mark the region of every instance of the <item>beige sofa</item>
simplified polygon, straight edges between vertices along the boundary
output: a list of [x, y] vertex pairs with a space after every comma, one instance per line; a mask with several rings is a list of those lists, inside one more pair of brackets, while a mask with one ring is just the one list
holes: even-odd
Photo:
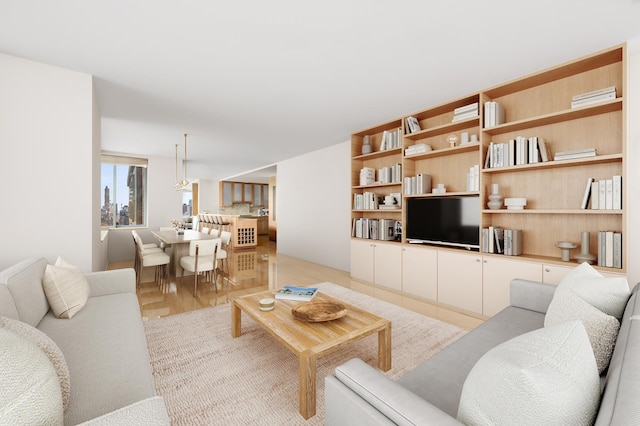
[[[52, 313], [42, 285], [43, 275], [48, 263], [45, 258], [26, 260], [0, 273], [0, 317], [14, 324], [27, 324], [46, 334], [60, 349], [68, 368], [69, 379], [68, 406], [63, 412], [64, 424], [73, 425], [85, 422], [92, 424], [168, 424], [169, 420], [163, 399], [156, 395], [147, 346], [136, 293], [134, 271], [130, 269], [90, 273], [85, 275], [91, 291], [84, 307], [69, 319], [59, 319]], [[37, 395], [45, 386], [35, 386], [26, 399], [28, 404], [37, 405], [36, 409], [40, 409], [40, 400], [48, 396]], [[20, 410], [15, 399], [0, 405], [0, 413], [15, 413]], [[44, 417], [47, 413], [38, 414]]]

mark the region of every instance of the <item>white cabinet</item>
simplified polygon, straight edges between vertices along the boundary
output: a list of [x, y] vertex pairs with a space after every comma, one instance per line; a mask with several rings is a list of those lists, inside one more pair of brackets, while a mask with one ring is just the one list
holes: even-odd
[[413, 246], [404, 246], [402, 256], [402, 291], [420, 297], [436, 301], [438, 296], [437, 290], [438, 284], [438, 251], [430, 248]]
[[397, 243], [385, 243], [373, 240], [357, 240], [355, 239], [351, 241], [351, 276], [355, 278], [391, 288], [397, 290], [401, 290], [402, 286], [402, 256], [401, 245]]
[[482, 301], [483, 307], [482, 314], [488, 316], [492, 316], [508, 306], [510, 302], [510, 281], [516, 278], [519, 278], [536, 281], [542, 281], [542, 267], [540, 263], [522, 261], [509, 258], [499, 258], [487, 256], [483, 258], [483, 292]]
[[542, 281], [545, 283], [558, 285], [565, 275], [566, 275], [578, 265], [573, 263], [571, 266], [563, 266], [551, 264], [542, 264], [543, 272]]
[[459, 253], [447, 251], [440, 251], [438, 254], [438, 301], [442, 303], [454, 306], [475, 313], [482, 314], [482, 256], [475, 254]]

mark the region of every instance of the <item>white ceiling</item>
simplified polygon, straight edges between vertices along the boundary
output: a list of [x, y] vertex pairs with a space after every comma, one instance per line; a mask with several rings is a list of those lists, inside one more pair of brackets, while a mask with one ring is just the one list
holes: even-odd
[[183, 133], [188, 132], [189, 178], [221, 179], [261, 168], [295, 156], [348, 140], [350, 134], [378, 123], [624, 42], [640, 36], [640, 0], [544, 0], [521, 2], [510, 0], [472, 0], [428, 1], [406, 0], [245, 1], [93, 0], [0, 0], [0, 52], [94, 75], [102, 117], [102, 144], [105, 151], [174, 158], [176, 143], [183, 144]]

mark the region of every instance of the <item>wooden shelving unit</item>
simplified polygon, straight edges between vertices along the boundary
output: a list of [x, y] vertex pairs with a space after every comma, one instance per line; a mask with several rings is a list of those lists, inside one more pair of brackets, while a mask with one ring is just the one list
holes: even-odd
[[[603, 273], [624, 274], [627, 267], [625, 194], [626, 190], [626, 75], [626, 45], [621, 45], [588, 56], [389, 121], [353, 134], [351, 139], [352, 195], [372, 190], [382, 196], [403, 192], [403, 182], [360, 186], [358, 180], [361, 167], [377, 168], [401, 163], [403, 179], [423, 172], [432, 176], [432, 187], [442, 182], [448, 190], [445, 194], [403, 195], [402, 209], [397, 211], [367, 210], [352, 210], [350, 218], [389, 218], [402, 222], [406, 221], [405, 200], [418, 197], [479, 196], [483, 207], [480, 213], [481, 228], [490, 226], [523, 230], [523, 253], [519, 256], [507, 256], [485, 253], [466, 253], [459, 250], [432, 246], [428, 247], [430, 253], [451, 253], [484, 258], [479, 279], [482, 296], [488, 300], [480, 310], [476, 307], [484, 302], [463, 303], [435, 300], [464, 311], [486, 316], [494, 313], [504, 300], [496, 302], [508, 288], [502, 282], [499, 286], [486, 282], [494, 258], [515, 261], [514, 274], [518, 274], [518, 262], [532, 263], [534, 271], [540, 268], [540, 280], [544, 281], [551, 264], [571, 269], [576, 263], [561, 262], [556, 242], [569, 240], [579, 244], [583, 230], [590, 232], [591, 254], [597, 254], [597, 236], [599, 231], [612, 231], [622, 233], [622, 269], [598, 267]], [[496, 168], [484, 168], [490, 143], [504, 143], [519, 136], [544, 138], [553, 153], [595, 147], [597, 155], [593, 157], [555, 161]], [[580, 209], [587, 179], [604, 180], [615, 175], [622, 175], [622, 210]], [[408, 265], [400, 255], [399, 265], [373, 262], [374, 277], [360, 278], [398, 291], [402, 294], [416, 295], [417, 283], [384, 283], [375, 279], [375, 271], [382, 270], [387, 277], [393, 269], [400, 275], [416, 265]], [[489, 210], [486, 205], [492, 184], [498, 184], [503, 198], [522, 197], [527, 199], [525, 210]], [[616, 98], [571, 109], [572, 96], [612, 86], [616, 87]], [[484, 129], [484, 102], [498, 102], [505, 109], [505, 123]], [[386, 151], [379, 151], [382, 132], [402, 128], [402, 147]], [[454, 110], [476, 102], [479, 106], [479, 116], [453, 122]], [[468, 191], [466, 187], [466, 172], [477, 163], [480, 167], [480, 191]], [[451, 147], [446, 137], [454, 133], [459, 139], [462, 132], [477, 136], [477, 142]], [[406, 156], [404, 151], [414, 144], [428, 144], [432, 151]], [[373, 149], [372, 154], [361, 155], [362, 143], [364, 135], [369, 135]], [[418, 120], [421, 130], [410, 134], [405, 119], [410, 116]], [[396, 250], [406, 250], [411, 246], [403, 239]], [[362, 253], [352, 253], [352, 258], [362, 260]], [[371, 240], [371, 246], [387, 243]], [[442, 287], [442, 294], [450, 294], [447, 288]], [[375, 258], [375, 246], [372, 253], [364, 255]], [[416, 255], [405, 257], [415, 262]], [[437, 286], [448, 285], [438, 280]], [[554, 271], [554, 281], [560, 275]]]

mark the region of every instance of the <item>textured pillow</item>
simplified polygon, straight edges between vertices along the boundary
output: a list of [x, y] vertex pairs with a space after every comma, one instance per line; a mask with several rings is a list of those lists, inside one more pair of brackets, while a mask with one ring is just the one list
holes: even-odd
[[552, 327], [546, 327], [521, 335], [491, 349], [474, 366], [464, 383], [458, 413], [458, 420], [467, 425], [537, 425], [547, 424], [568, 425], [591, 425], [595, 419], [600, 399], [599, 379], [593, 354], [584, 327], [580, 321], [573, 321]]
[[0, 329], [0, 376], [2, 380], [2, 391], [0, 391], [0, 420], [3, 424], [12, 425], [33, 425], [38, 424], [63, 425], [63, 408], [58, 378], [53, 366], [47, 357], [37, 345], [8, 330]]
[[581, 320], [584, 325], [592, 347], [598, 369], [598, 373], [602, 374], [608, 366], [615, 346], [620, 325], [619, 321], [615, 318], [602, 312], [588, 303], [571, 291], [567, 291], [555, 295], [545, 316], [544, 326], [551, 326], [574, 320]]
[[47, 265], [43, 280], [43, 288], [48, 301], [55, 316], [59, 318], [72, 318], [85, 305], [90, 293], [89, 285], [82, 271], [78, 268], [69, 264], [59, 257], [54, 265]]
[[54, 367], [58, 376], [61, 391], [64, 411], [68, 407], [70, 391], [70, 381], [69, 370], [65, 359], [61, 351], [57, 345], [51, 338], [41, 331], [23, 322], [6, 317], [0, 316], [0, 328], [8, 330], [36, 344], [45, 354], [49, 359]]
[[556, 292], [572, 291], [588, 303], [605, 313], [621, 320], [625, 308], [630, 295], [630, 291], [627, 279], [623, 277], [604, 277], [599, 273], [590, 265], [585, 262], [572, 270], [560, 283]]

